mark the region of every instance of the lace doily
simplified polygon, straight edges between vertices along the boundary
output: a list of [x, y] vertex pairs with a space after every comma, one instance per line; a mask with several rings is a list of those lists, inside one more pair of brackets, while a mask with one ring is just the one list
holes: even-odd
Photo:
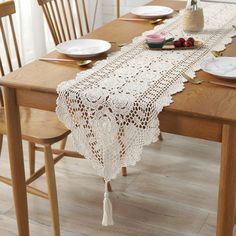
[[116, 177], [122, 167], [133, 165], [140, 159], [143, 146], [156, 141], [160, 132], [159, 127], [158, 115], [164, 107], [169, 105], [172, 101], [172, 95], [184, 89], [184, 80], [182, 72], [194, 76], [196, 71], [200, 69], [199, 64], [207, 58], [212, 57], [211, 50], [223, 50], [226, 44], [230, 43], [236, 32], [231, 26], [236, 23], [236, 5], [213, 3], [204, 3], [205, 28], [203, 32], [190, 35], [205, 42], [201, 48], [192, 50], [152, 51], [147, 49], [144, 44], [146, 34], [162, 33], [168, 37], [189, 37], [182, 30], [182, 15], [169, 19], [164, 25], [155, 27], [152, 31], [146, 32], [141, 36], [134, 39], [131, 44], [123, 47], [121, 51], [111, 55], [105, 60], [98, 62], [92, 69], [79, 73], [74, 80], [62, 82], [58, 87], [57, 112], [59, 118], [72, 133], [75, 146], [78, 151], [91, 161], [98, 174], [108, 181]]

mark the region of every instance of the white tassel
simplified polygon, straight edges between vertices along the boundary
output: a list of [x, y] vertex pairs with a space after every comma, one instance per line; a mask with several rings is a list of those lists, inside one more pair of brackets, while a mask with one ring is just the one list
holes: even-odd
[[111, 202], [109, 198], [108, 186], [108, 182], [106, 180], [105, 185], [105, 190], [103, 204], [103, 216], [102, 225], [105, 226], [109, 226], [114, 224], [113, 219], [112, 210], [112, 206]]

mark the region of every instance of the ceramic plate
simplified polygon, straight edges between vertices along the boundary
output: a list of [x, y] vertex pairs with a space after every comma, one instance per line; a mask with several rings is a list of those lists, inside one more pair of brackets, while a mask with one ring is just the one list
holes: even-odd
[[234, 0], [201, 0], [205, 2], [210, 2], [223, 3], [227, 3], [236, 4], [236, 1]]
[[111, 44], [108, 42], [103, 40], [89, 39], [79, 39], [75, 40], [72, 40], [64, 42], [56, 46], [57, 51], [63, 54], [70, 56], [70, 57], [83, 58], [93, 57], [99, 54], [106, 52], [111, 48]]
[[224, 78], [229, 79], [236, 80], [236, 57], [218, 57], [216, 58], [211, 58], [202, 63], [201, 66], [202, 70], [211, 74], [214, 75]]
[[133, 14], [140, 17], [145, 18], [154, 18], [161, 17], [169, 15], [173, 13], [173, 9], [169, 8], [170, 7], [160, 6], [143, 6], [135, 8], [130, 12]]

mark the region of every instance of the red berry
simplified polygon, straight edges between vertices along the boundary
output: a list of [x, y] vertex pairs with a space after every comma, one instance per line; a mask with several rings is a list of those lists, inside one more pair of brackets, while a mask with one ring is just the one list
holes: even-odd
[[178, 40], [177, 40], [173, 42], [174, 46], [177, 47], [181, 47], [182, 45], [180, 41]]
[[192, 43], [193, 46], [194, 43], [194, 38], [192, 37], [190, 37], [186, 40]]
[[193, 44], [192, 41], [187, 41], [189, 40], [185, 41], [188, 42], [190, 46], [194, 46], [194, 42]]
[[181, 45], [183, 46], [185, 42], [185, 39], [183, 38], [179, 38], [178, 41], [180, 41]]
[[186, 41], [183, 46], [185, 47], [189, 47], [193, 45], [189, 42], [187, 41]]

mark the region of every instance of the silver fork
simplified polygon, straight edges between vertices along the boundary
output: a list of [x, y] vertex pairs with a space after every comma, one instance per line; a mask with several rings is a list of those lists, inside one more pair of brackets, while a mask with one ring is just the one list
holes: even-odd
[[211, 53], [212, 53], [214, 57], [219, 57], [223, 56], [223, 51], [211, 51]]
[[209, 82], [206, 80], [197, 79], [191, 78], [191, 77], [184, 73], [181, 75], [189, 82], [193, 84], [200, 84], [204, 82]]

